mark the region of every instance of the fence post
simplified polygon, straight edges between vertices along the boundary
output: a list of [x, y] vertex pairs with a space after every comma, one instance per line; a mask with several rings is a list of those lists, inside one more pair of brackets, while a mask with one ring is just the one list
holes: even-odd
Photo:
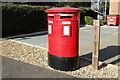
[[94, 25], [93, 32], [94, 30], [93, 38], [94, 36], [93, 41], [93, 45], [92, 58], [92, 65], [93, 69], [98, 70], [99, 62], [99, 55], [100, 41], [100, 21], [98, 20], [94, 20], [93, 27]]

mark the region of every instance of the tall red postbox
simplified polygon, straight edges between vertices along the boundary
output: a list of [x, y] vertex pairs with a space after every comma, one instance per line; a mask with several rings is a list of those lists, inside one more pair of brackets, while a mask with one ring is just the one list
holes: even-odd
[[79, 15], [82, 10], [81, 10], [77, 8], [70, 8], [66, 7], [68, 8], [53, 8], [45, 10], [48, 14], [48, 62], [49, 66], [55, 69], [67, 71], [72, 70], [76, 70], [79, 66], [79, 57], [78, 53], [79, 45], [79, 17], [80, 17]]

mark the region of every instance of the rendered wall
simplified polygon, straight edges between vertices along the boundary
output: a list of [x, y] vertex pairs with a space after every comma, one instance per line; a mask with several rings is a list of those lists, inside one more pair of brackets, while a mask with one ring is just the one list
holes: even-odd
[[120, 15], [120, 0], [110, 0], [110, 6], [109, 11], [109, 15]]

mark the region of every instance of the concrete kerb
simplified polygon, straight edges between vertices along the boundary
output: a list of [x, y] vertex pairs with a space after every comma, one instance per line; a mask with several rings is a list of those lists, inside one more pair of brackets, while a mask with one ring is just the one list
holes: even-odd
[[[48, 50], [49, 49], [45, 48], [42, 47], [29, 44], [18, 41], [17, 41], [10, 39], [9, 38], [10, 41], [15, 42], [26, 45], [38, 48], [44, 49], [48, 51]], [[99, 61], [100, 66], [102, 64], [106, 64], [108, 67], [112, 66], [118, 68], [119, 68], [119, 67], [115, 65], [109, 64]], [[85, 58], [80, 56], [80, 58], [90, 61], [93, 61], [91, 59]]]
[[18, 41], [10, 39], [9, 38], [10, 41], [15, 42], [26, 45], [33, 47], [44, 49], [49, 50], [46, 48], [42, 47], [33, 45], [26, 43], [25, 43]]
[[[47, 34], [49, 32], [47, 31], [43, 31], [41, 32], [37, 32], [28, 34], [16, 35], [16, 36], [4, 37], [7, 39], [17, 38], [22, 37], [31, 36], [38, 35]], [[111, 26], [103, 25], [105, 26], [101, 26], [99, 27], [106, 28], [119, 28], [120, 26]], [[92, 25], [91, 25], [86, 25], [84, 26], [93, 27]], [[82, 29], [82, 28], [81, 27], [81, 29]]]
[[[106, 28], [119, 28], [120, 26], [120, 25], [118, 26], [110, 26], [104, 25], [99, 27]], [[93, 27], [92, 25], [91, 25], [86, 25], [84, 26]]]
[[25, 37], [37, 35], [47, 34], [49, 32], [47, 31], [41, 31], [43, 32], [38, 32], [27, 34], [17, 35], [15, 36], [5, 37], [6, 39], [10, 39], [22, 37]]
[[100, 27], [107, 28], [119, 28], [120, 26], [109, 26], [105, 25]]

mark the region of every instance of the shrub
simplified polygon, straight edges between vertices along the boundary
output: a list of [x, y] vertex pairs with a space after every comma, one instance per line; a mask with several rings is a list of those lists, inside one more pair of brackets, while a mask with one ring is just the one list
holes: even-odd
[[39, 31], [47, 30], [47, 18], [46, 18], [47, 16], [45, 12], [43, 11], [46, 9], [51, 8], [48, 6], [39, 6], [23, 5], [17, 5], [10, 3], [6, 3], [8, 4], [2, 4], [2, 19], [3, 33], [3, 37], [8, 36], [16, 35], [18, 34], [22, 34], [34, 32]]
[[89, 16], [85, 16], [85, 20], [86, 24], [91, 25], [93, 25], [93, 20], [95, 19]]
[[87, 22], [88, 23], [87, 21], [86, 23], [85, 16], [89, 16], [95, 19], [97, 18], [96, 15], [97, 17], [97, 13], [93, 11], [92, 11], [90, 7], [80, 7], [78, 8], [83, 10], [83, 12], [79, 15], [81, 15], [80, 18], [80, 24], [84, 26]]
[[107, 22], [106, 20], [100, 20], [100, 25], [104, 25], [108, 23]]

